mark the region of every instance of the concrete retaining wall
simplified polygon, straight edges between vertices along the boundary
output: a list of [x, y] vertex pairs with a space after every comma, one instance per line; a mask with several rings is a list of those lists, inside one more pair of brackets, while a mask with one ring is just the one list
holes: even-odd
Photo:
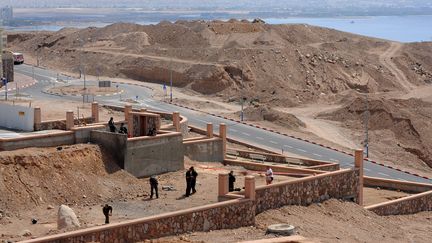
[[144, 177], [184, 169], [184, 153], [183, 138], [181, 133], [173, 133], [163, 134], [153, 137], [140, 137], [128, 139], [125, 153], [124, 166], [125, 170], [137, 177]]
[[193, 231], [203, 231], [238, 228], [255, 224], [255, 208], [253, 202], [247, 199], [239, 199], [178, 211], [150, 217], [96, 227], [40, 238], [23, 242], [28, 243], [45, 242], [56, 243], [95, 242], [107, 243], [118, 242], [133, 242], [142, 241], [146, 239], [158, 238], [171, 235], [180, 234]]
[[187, 156], [191, 159], [196, 161], [207, 162], [223, 162], [224, 158], [223, 149], [223, 141], [218, 138], [211, 138], [209, 139], [204, 139], [188, 141], [183, 141], [185, 153], [186, 157]]
[[432, 191], [428, 191], [422, 193], [390, 201], [374, 205], [371, 205], [365, 208], [372, 211], [381, 216], [390, 215], [412, 214], [417, 213], [423, 211], [432, 211]]
[[75, 134], [75, 143], [86, 143], [91, 142], [91, 131], [95, 130], [100, 131], [105, 131], [106, 129], [104, 125], [89, 125], [91, 126], [75, 127], [71, 129]]
[[5, 103], [0, 103], [0, 127], [16, 130], [29, 131], [34, 131], [34, 108], [30, 107], [27, 107], [16, 105]]
[[357, 200], [356, 196], [358, 193], [359, 173], [359, 169], [347, 169], [334, 172], [330, 172], [316, 176], [303, 178], [291, 181], [275, 183], [270, 185], [262, 186], [256, 188], [256, 214], [260, 213], [266, 210], [277, 208], [288, 205], [303, 205], [305, 206], [326, 200], [330, 198], [349, 199], [355, 201]]
[[24, 137], [0, 139], [0, 151], [7, 151], [25, 148], [32, 147], [50, 147], [64, 145], [70, 145], [75, 143], [75, 137], [73, 132], [69, 131], [62, 132], [47, 134], [41, 134], [28, 136]]
[[371, 177], [366, 177], [365, 175], [364, 180], [364, 186], [371, 187], [379, 187], [384, 189], [397, 190], [414, 193], [419, 193], [423, 192], [430, 191], [432, 190], [432, 184], [416, 183], [414, 182], [402, 181], [386, 179]]
[[118, 164], [121, 168], [124, 168], [125, 157], [127, 144], [127, 135], [123, 134], [107, 132], [105, 131], [101, 131], [93, 130], [90, 134], [90, 141], [103, 147], [105, 151], [111, 154], [116, 160]]

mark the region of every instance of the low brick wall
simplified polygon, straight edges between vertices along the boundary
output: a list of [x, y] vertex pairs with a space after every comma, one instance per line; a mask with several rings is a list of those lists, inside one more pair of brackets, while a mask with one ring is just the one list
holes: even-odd
[[[314, 170], [301, 168], [290, 167], [279, 165], [272, 165], [270, 166], [274, 172], [279, 172], [284, 173], [295, 174], [303, 176], [313, 175], [318, 174], [322, 174], [326, 173], [326, 172], [318, 170]], [[225, 158], [224, 163], [225, 164], [226, 164], [234, 166], [241, 166], [245, 168], [246, 169], [256, 171], [261, 171], [264, 173], [266, 170], [268, 165], [261, 163], [245, 161], [226, 159]]]
[[40, 134], [27, 136], [23, 137], [13, 138], [8, 138], [0, 139], [0, 151], [7, 151], [25, 148], [32, 147], [50, 147], [64, 145], [71, 145], [75, 143], [75, 139], [74, 132], [68, 131], [63, 131], [59, 132], [46, 134]]
[[131, 242], [142, 241], [146, 239], [158, 238], [171, 235], [180, 234], [193, 231], [203, 231], [238, 228], [255, 224], [255, 209], [253, 201], [246, 199], [238, 199], [229, 201], [168, 213], [150, 217], [117, 223], [55, 235], [32, 240], [23, 241], [27, 243], [45, 242], [56, 243], [95, 242], [107, 243], [120, 242]]
[[364, 180], [364, 186], [371, 187], [379, 187], [384, 189], [405, 191], [403, 192], [419, 193], [424, 192], [432, 190], [432, 184], [417, 183], [413, 182], [395, 180], [378, 178], [372, 177], [366, 177], [365, 175]]
[[[34, 128], [38, 131], [47, 130], [52, 130], [56, 129], [61, 130], [66, 130], [66, 121], [65, 119], [63, 120], [50, 120], [41, 122], [41, 124], [37, 127]], [[88, 117], [83, 119], [81, 117], [79, 120], [77, 119], [74, 120], [74, 124], [77, 125], [82, 124], [80, 123], [90, 124], [93, 122], [93, 118], [92, 117]]]
[[357, 200], [359, 176], [359, 169], [346, 169], [334, 172], [330, 172], [316, 176], [303, 178], [291, 181], [275, 183], [270, 185], [262, 186], [256, 188], [256, 214], [260, 213], [266, 210], [277, 208], [288, 205], [303, 205], [305, 206], [332, 198]]
[[212, 138], [208, 139], [204, 139], [187, 141], [183, 141], [185, 151], [185, 155], [191, 159], [196, 161], [207, 162], [223, 162], [224, 158], [223, 149], [223, 141], [219, 138]]
[[418, 194], [386, 202], [374, 205], [371, 205], [365, 208], [372, 211], [381, 216], [390, 215], [412, 214], [417, 213], [423, 211], [432, 211], [432, 191], [429, 191]]

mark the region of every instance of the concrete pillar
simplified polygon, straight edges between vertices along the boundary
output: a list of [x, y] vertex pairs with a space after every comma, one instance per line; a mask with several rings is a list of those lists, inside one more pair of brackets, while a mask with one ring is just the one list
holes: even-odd
[[98, 123], [99, 121], [99, 107], [97, 102], [93, 102], [91, 107], [91, 111], [93, 122], [94, 123]]
[[355, 151], [355, 168], [359, 169], [359, 185], [357, 199], [359, 205], [362, 206], [363, 206], [363, 183], [364, 177], [363, 179], [364, 174], [363, 165], [363, 150], [359, 149]]
[[218, 177], [218, 196], [223, 196], [227, 194], [228, 194], [229, 190], [229, 178], [228, 174], [219, 174]]
[[42, 120], [41, 119], [41, 108], [39, 107], [35, 107], [34, 110], [34, 130], [39, 131], [40, 129]]
[[132, 105], [125, 105], [124, 109], [125, 121], [128, 121], [129, 117], [129, 113], [133, 112], [132, 111]]
[[70, 129], [74, 127], [74, 112], [72, 111], [67, 111], [66, 114], [66, 130], [72, 130]]
[[127, 121], [128, 137], [131, 138], [133, 137], [133, 128], [134, 130], [133, 115], [131, 114], [129, 114]]
[[246, 176], [245, 179], [245, 198], [252, 199], [250, 200], [255, 200], [255, 177], [253, 176]]
[[225, 158], [226, 154], [226, 150], [227, 138], [226, 140], [227, 134], [227, 129], [226, 124], [222, 123], [219, 126], [219, 135], [223, 142], [223, 157]]
[[176, 132], [180, 132], [180, 113], [178, 112], [173, 112], [173, 124], [175, 128]]
[[207, 137], [209, 138], [213, 138], [213, 124], [211, 123], [207, 123]]

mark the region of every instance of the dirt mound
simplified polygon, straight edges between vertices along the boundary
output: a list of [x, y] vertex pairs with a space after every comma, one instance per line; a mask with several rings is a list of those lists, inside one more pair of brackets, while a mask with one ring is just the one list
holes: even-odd
[[[244, 118], [249, 121], [268, 121], [278, 125], [292, 129], [295, 129], [301, 127], [305, 127], [305, 124], [294, 115], [277, 111], [268, 106], [248, 106], [244, 111]], [[240, 116], [240, 114], [238, 111], [237, 115]]]
[[100, 203], [107, 199], [121, 198], [131, 194], [135, 195], [142, 191], [142, 182], [119, 168], [112, 159], [103, 155], [99, 147], [95, 145], [76, 145], [72, 146], [63, 146], [61, 150], [54, 148], [31, 148], [13, 151], [0, 152], [0, 196], [0, 209], [7, 214], [16, 213], [22, 210], [26, 211], [38, 206], [66, 204], [70, 205], [92, 203]]
[[[407, 152], [413, 154], [432, 168], [432, 141], [431, 137], [432, 133], [431, 127], [432, 123], [430, 119], [430, 114], [432, 114], [432, 108], [430, 103], [422, 101], [418, 99], [398, 100], [387, 100], [373, 97], [368, 99], [369, 122], [368, 127], [371, 133], [383, 131], [389, 131], [393, 133], [394, 141], [391, 141], [393, 145], [401, 148]], [[359, 97], [353, 99], [340, 109], [330, 113], [321, 114], [317, 117], [343, 122], [350, 130], [364, 126], [366, 105], [364, 97]], [[379, 142], [382, 138], [372, 136], [370, 143]]]

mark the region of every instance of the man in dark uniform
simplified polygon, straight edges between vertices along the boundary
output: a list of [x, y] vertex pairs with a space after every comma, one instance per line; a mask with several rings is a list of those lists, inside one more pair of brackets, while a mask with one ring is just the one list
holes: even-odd
[[116, 130], [115, 123], [114, 125], [113, 117], [111, 117], [108, 123], [109, 129], [110, 127], [110, 132], [115, 132]]
[[192, 167], [190, 168], [191, 172], [191, 184], [192, 194], [196, 193], [195, 184], [196, 186], [196, 179], [198, 175], [198, 174], [194, 169], [194, 167]]
[[234, 190], [234, 183], [236, 179], [234, 175], [233, 176], [233, 171], [230, 171], [229, 176], [229, 192], [235, 191]]
[[190, 168], [188, 171], [187, 169], [186, 176], [186, 192], [185, 196], [187, 197], [190, 196], [191, 187], [192, 173]]
[[153, 190], [154, 191], [155, 191], [156, 198], [158, 198], [158, 182], [156, 177], [155, 176], [151, 176], [149, 180], [150, 181], [151, 191], [150, 199], [152, 199], [154, 194]]
[[119, 129], [119, 133], [124, 134], [128, 134], [127, 129], [124, 125], [124, 123], [121, 123], [121, 125]]
[[103, 208], [103, 213], [105, 216], [105, 224], [109, 224], [109, 216], [113, 215], [112, 214], [112, 209], [113, 211], [112, 207], [107, 204], [105, 204], [105, 206]]

